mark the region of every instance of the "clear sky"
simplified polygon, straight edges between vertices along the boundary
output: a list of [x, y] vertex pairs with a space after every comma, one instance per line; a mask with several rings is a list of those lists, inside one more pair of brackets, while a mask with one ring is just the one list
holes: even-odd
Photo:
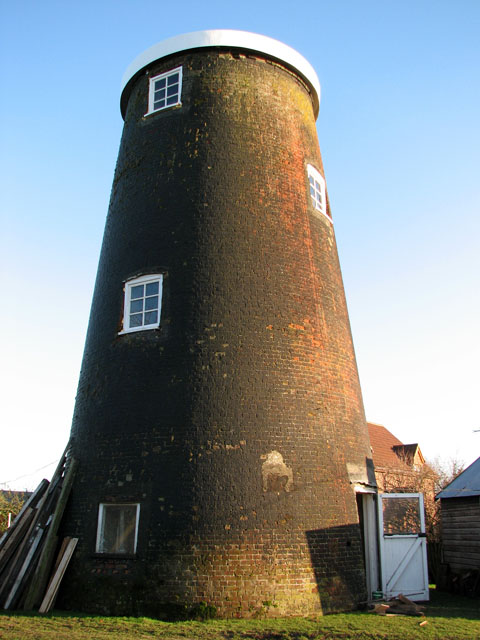
[[405, 443], [419, 442], [426, 458], [454, 456], [469, 464], [480, 455], [479, 381], [480, 277], [480, 76], [480, 1], [474, 0], [317, 0], [312, 3], [277, 0], [210, 1], [80, 0], [0, 0], [1, 270], [2, 308], [0, 328], [2, 374], [1, 395], [0, 481], [12, 488], [35, 488], [42, 476], [48, 478], [67, 443], [101, 241], [122, 127], [119, 106], [120, 81], [125, 68], [142, 51], [165, 38], [194, 30], [228, 28], [257, 32], [283, 41], [303, 54], [316, 70], [323, 88], [318, 129], [341, 262], [367, 418], [384, 425]]

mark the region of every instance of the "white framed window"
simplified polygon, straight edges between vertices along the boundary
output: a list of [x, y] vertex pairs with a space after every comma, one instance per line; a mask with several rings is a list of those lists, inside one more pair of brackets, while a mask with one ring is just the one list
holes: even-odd
[[181, 104], [182, 74], [182, 67], [178, 67], [174, 69], [151, 78], [149, 86], [148, 110], [146, 115], [171, 107]]
[[138, 528], [140, 509], [140, 504], [136, 503], [122, 504], [115, 504], [101, 503], [99, 507], [96, 546], [96, 553], [119, 554], [135, 554], [137, 545]]
[[309, 185], [309, 190], [312, 202], [316, 210], [320, 211], [324, 215], [331, 221], [330, 217], [327, 213], [326, 192], [325, 181], [322, 175], [312, 165], [308, 164], [307, 166], [307, 170]]
[[161, 305], [163, 276], [160, 274], [145, 275], [125, 282], [124, 310], [123, 327], [120, 334], [156, 328], [160, 325]]

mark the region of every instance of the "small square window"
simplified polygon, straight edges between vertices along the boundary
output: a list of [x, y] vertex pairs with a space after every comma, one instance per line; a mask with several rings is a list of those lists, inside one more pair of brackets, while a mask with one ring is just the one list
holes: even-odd
[[181, 104], [182, 74], [182, 66], [157, 76], [150, 78], [149, 94], [147, 115], [167, 108]]
[[140, 505], [138, 504], [103, 504], [99, 504], [99, 512], [97, 533], [96, 548], [96, 553], [121, 554], [134, 554], [136, 551]]
[[124, 314], [123, 321], [123, 327], [120, 334], [136, 331], [156, 328], [160, 325], [161, 306], [162, 286], [163, 276], [160, 274], [152, 274], [130, 280], [125, 283]]
[[323, 177], [311, 164], [307, 165], [307, 170], [309, 185], [309, 191], [312, 202], [316, 210], [320, 211], [324, 215], [331, 221], [331, 218], [327, 212], [326, 194], [325, 181]]

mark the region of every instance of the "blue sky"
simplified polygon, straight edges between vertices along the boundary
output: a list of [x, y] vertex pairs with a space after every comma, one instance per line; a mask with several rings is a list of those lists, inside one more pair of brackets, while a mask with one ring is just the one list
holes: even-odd
[[95, 275], [122, 126], [119, 108], [119, 89], [123, 71], [140, 52], [167, 37], [201, 29], [228, 28], [257, 32], [281, 40], [303, 54], [315, 68], [323, 88], [318, 129], [334, 220], [367, 418], [386, 426], [405, 443], [418, 442], [427, 458], [456, 456], [469, 463], [480, 455], [479, 387], [480, 181], [478, 177], [480, 140], [480, 3], [476, 0], [333, 0], [299, 4], [285, 1], [195, 2], [172, 3], [146, 0], [24, 1], [0, 2], [0, 122], [1, 228], [0, 253], [3, 302], [0, 337], [2, 355], [0, 481], [14, 488], [34, 488], [42, 476], [49, 476], [68, 439]]

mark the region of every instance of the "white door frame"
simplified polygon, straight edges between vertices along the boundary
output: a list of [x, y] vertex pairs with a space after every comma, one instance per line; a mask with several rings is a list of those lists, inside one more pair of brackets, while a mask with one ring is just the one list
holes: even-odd
[[380, 585], [380, 565], [378, 539], [378, 521], [376, 501], [377, 492], [366, 487], [357, 485], [355, 489], [356, 496], [360, 498], [363, 517], [364, 554], [365, 560], [366, 580], [368, 600], [372, 600], [372, 593], [378, 590]]
[[[401, 593], [413, 600], [429, 600], [428, 579], [428, 572], [426, 548], [425, 521], [423, 493], [400, 493], [396, 494], [384, 493], [379, 495], [378, 504], [378, 515], [382, 584], [383, 595], [387, 599], [397, 596]], [[419, 499], [420, 530], [415, 532], [398, 534], [384, 533], [383, 502], [390, 499], [396, 500], [402, 498]], [[412, 571], [412, 565], [415, 573], [415, 587], [406, 588], [401, 586], [401, 578], [405, 574], [407, 567]]]

